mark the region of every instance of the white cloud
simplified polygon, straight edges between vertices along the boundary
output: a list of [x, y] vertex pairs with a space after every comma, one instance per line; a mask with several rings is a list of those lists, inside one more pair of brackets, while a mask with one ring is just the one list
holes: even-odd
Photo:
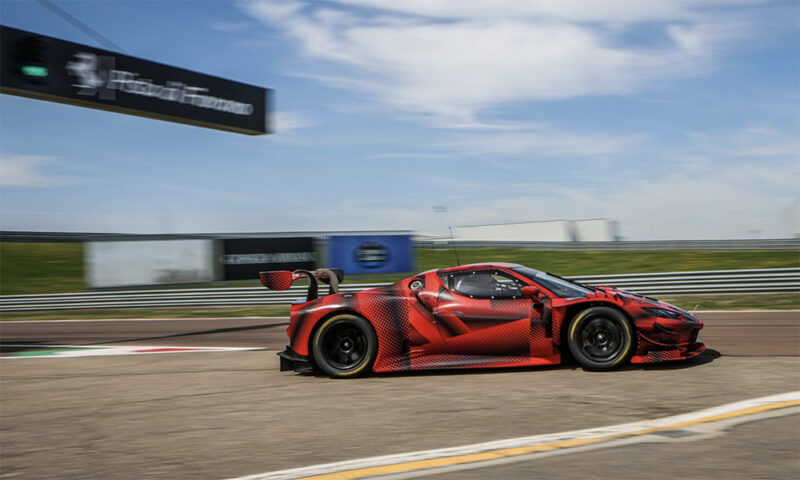
[[524, 190], [536, 193], [503, 196], [487, 201], [465, 201], [466, 208], [458, 209], [446, 203], [456, 223], [468, 224], [513, 221], [608, 217], [620, 221], [623, 235], [631, 239], [714, 239], [760, 237], [782, 238], [795, 234], [796, 227], [785, 212], [796, 198], [800, 179], [800, 140], [793, 133], [761, 127], [694, 137], [693, 141], [676, 153], [657, 156], [651, 160], [660, 163], [668, 173], [661, 175], [630, 170], [615, 170], [613, 177], [604, 176], [601, 183], [577, 179], [569, 185], [550, 186], [545, 184]]
[[277, 133], [287, 133], [293, 130], [313, 126], [317, 124], [315, 120], [306, 115], [299, 112], [287, 111], [278, 111], [270, 113], [271, 128]]
[[[344, 224], [351, 228], [378, 229], [414, 228], [425, 234], [446, 234], [448, 225], [467, 225], [562, 219], [609, 218], [619, 221], [622, 235], [631, 240], [702, 239], [765, 238], [786, 238], [794, 232], [785, 211], [793, 199], [791, 195], [800, 176], [797, 170], [780, 175], [762, 175], [758, 166], [746, 165], [717, 175], [700, 177], [684, 171], [661, 177], [644, 178], [626, 174], [612, 185], [575, 184], [571, 187], [555, 187], [537, 184], [537, 188], [506, 189], [501, 196], [487, 198], [446, 196], [445, 200], [417, 206], [402, 205], [396, 208], [375, 207], [368, 202], [332, 202], [326, 210], [326, 216], [315, 221], [333, 230]], [[439, 202], [449, 210], [445, 216], [432, 213], [430, 206]], [[759, 188], [751, 188], [754, 181], [761, 183]], [[352, 211], [359, 211], [357, 218], [352, 217]]]
[[40, 187], [52, 185], [54, 181], [45, 171], [50, 164], [57, 159], [54, 157], [30, 155], [20, 155], [0, 153], [0, 185], [5, 186], [17, 186]]
[[692, 135], [698, 147], [711, 154], [744, 160], [753, 159], [757, 161], [786, 158], [792, 158], [800, 161], [800, 138], [796, 135], [788, 135], [772, 128], [760, 126], [751, 126], [733, 134], [711, 134], [704, 132], [697, 132]]
[[483, 0], [407, 0], [400, 2], [378, 2], [374, 0], [336, 0], [341, 4], [365, 7], [426, 17], [445, 19], [467, 19], [476, 20], [496, 18], [520, 18], [555, 21], [585, 22], [626, 23], [677, 20], [688, 20], [696, 17], [700, 9], [716, 6], [745, 5], [764, 2], [757, 0], [674, 0], [667, 2], [660, 0], [593, 0], [589, 2], [581, 2], [558, 0], [521, 1], [517, 0], [493, 0], [490, 6]]
[[[398, 109], [428, 115], [434, 123], [452, 127], [479, 123], [478, 116], [490, 107], [509, 102], [564, 99], [583, 96], [625, 94], [642, 90], [659, 81], [702, 74], [714, 65], [716, 50], [737, 36], [738, 23], [719, 12], [704, 13], [704, 8], [722, 3], [718, 1], [635, 2], [612, 0], [592, 2], [493, 2], [489, 8], [484, 1], [409, 1], [380, 3], [356, 0], [325, 3], [323, 7], [304, 1], [275, 2], [258, 0], [243, 4], [248, 14], [284, 32], [298, 43], [308, 59], [327, 61], [345, 67], [346, 74], [319, 73], [320, 80], [366, 92]], [[653, 37], [664, 36], [658, 45], [643, 47], [625, 43], [623, 34], [631, 29], [647, 27]], [[370, 7], [369, 14], [350, 6]]]
[[[337, 225], [347, 225], [353, 228], [413, 228], [427, 234], [447, 234], [447, 225], [466, 225], [561, 219], [611, 218], [620, 222], [622, 236], [632, 240], [758, 238], [784, 238], [796, 233], [797, 215], [790, 205], [796, 205], [800, 173], [797, 147], [800, 142], [793, 134], [765, 128], [750, 128], [739, 131], [719, 133], [696, 138], [679, 151], [648, 159], [665, 165], [666, 174], [660, 175], [629, 169], [613, 169], [613, 176], [603, 175], [609, 171], [602, 165], [589, 168], [583, 178], [572, 176], [568, 182], [555, 182], [541, 176], [552, 172], [550, 167], [538, 168], [517, 179], [502, 183], [492, 183], [482, 179], [444, 177], [431, 180], [438, 186], [436, 196], [396, 207], [377, 205], [375, 201], [346, 199], [331, 202], [326, 210], [326, 216], [317, 220], [335, 229]], [[730, 156], [731, 144], [743, 152], [752, 152], [748, 158]], [[447, 214], [436, 214], [431, 211], [432, 204], [447, 206]], [[780, 155], [766, 147], [770, 143], [787, 146]], [[359, 211], [357, 220], [352, 218], [352, 211]]]
[[[432, 174], [426, 163], [431, 157], [425, 151], [393, 152], [375, 156], [373, 162], [403, 164], [392, 175], [392, 180], [412, 192], [400, 199], [392, 196], [392, 188], [386, 188], [386, 195], [363, 195], [346, 178], [335, 196], [326, 197], [324, 210], [319, 208], [319, 198], [305, 199], [275, 191], [269, 197], [250, 191], [202, 190], [193, 193], [189, 188], [169, 187], [179, 197], [199, 200], [181, 213], [155, 212], [118, 213], [30, 211], [5, 205], [1, 214], [4, 228], [12, 230], [69, 230], [147, 232], [259, 231], [411, 229], [427, 234], [446, 234], [448, 225], [457, 225], [558, 219], [611, 218], [620, 221], [621, 234], [628, 239], [706, 239], [786, 237], [797, 232], [797, 198], [800, 181], [800, 141], [791, 129], [784, 131], [766, 126], [756, 126], [736, 131], [696, 134], [671, 151], [654, 154], [643, 161], [660, 165], [661, 174], [601, 161], [581, 163], [580, 173], [560, 176], [569, 163], [559, 157], [515, 166], [507, 174], [492, 166], [476, 171], [461, 167], [460, 158], [437, 160]], [[6, 165], [26, 165], [16, 170], [28, 173], [1, 178], [16, 178], [19, 184], [43, 184], [48, 163], [24, 161], [49, 157], [1, 155], [2, 174], [8, 171]], [[446, 205], [447, 214], [435, 213], [431, 205]], [[576, 151], [592, 149], [590, 144], [575, 147]], [[324, 180], [312, 175], [310, 186], [316, 183]], [[502, 131], [503, 135], [525, 134], [517, 131]], [[218, 199], [211, 203], [202, 203], [207, 198]], [[566, 146], [553, 147], [564, 153]]]

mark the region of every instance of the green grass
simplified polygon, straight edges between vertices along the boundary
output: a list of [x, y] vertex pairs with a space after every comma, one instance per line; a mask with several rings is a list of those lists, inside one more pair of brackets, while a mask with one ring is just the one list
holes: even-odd
[[800, 310], [800, 294], [792, 293], [782, 293], [780, 294], [715, 294], [693, 295], [676, 295], [656, 296], [660, 299], [684, 309], [690, 311], [697, 307], [698, 311], [709, 310]]
[[0, 242], [0, 295], [43, 293], [75, 292], [84, 290], [83, 245], [78, 243], [32, 243]]

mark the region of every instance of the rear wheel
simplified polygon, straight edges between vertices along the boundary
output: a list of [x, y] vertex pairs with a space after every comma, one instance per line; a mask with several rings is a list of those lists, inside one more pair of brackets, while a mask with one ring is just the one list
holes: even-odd
[[590, 370], [611, 370], [626, 362], [633, 352], [634, 337], [632, 328], [624, 314], [617, 310], [609, 307], [593, 307], [579, 313], [570, 325], [568, 333], [568, 343], [570, 351], [578, 363], [583, 367]]
[[340, 314], [327, 319], [317, 330], [313, 338], [312, 350], [314, 361], [321, 370], [330, 376], [336, 378], [343, 378], [359, 376], [369, 370], [375, 358], [377, 351], [377, 338], [373, 328], [367, 320], [360, 316], [349, 314]]

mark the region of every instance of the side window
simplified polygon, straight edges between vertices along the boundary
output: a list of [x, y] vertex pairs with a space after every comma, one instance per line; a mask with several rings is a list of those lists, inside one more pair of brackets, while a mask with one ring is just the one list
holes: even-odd
[[480, 271], [448, 275], [446, 283], [454, 292], [474, 298], [491, 298], [500, 299], [521, 298], [521, 283], [500, 271]]

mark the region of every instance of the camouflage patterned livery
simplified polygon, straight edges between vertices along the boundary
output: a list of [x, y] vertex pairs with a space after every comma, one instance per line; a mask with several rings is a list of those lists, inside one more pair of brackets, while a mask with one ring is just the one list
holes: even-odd
[[[304, 277], [312, 281], [307, 299], [293, 304], [288, 328], [289, 346], [280, 354], [283, 369], [320, 368], [333, 377], [357, 376], [367, 371], [382, 372], [434, 369], [515, 367], [560, 364], [567, 356], [591, 370], [608, 370], [627, 363], [643, 363], [687, 359], [700, 354], [706, 347], [697, 337], [704, 324], [691, 314], [669, 304], [611, 287], [591, 287], [519, 265], [506, 263], [484, 263], [427, 271], [386, 286], [353, 293], [337, 293], [341, 273], [325, 269], [309, 272], [262, 272], [261, 282], [270, 289], [286, 289], [294, 280]], [[330, 294], [318, 297], [316, 279], [331, 284]]]

